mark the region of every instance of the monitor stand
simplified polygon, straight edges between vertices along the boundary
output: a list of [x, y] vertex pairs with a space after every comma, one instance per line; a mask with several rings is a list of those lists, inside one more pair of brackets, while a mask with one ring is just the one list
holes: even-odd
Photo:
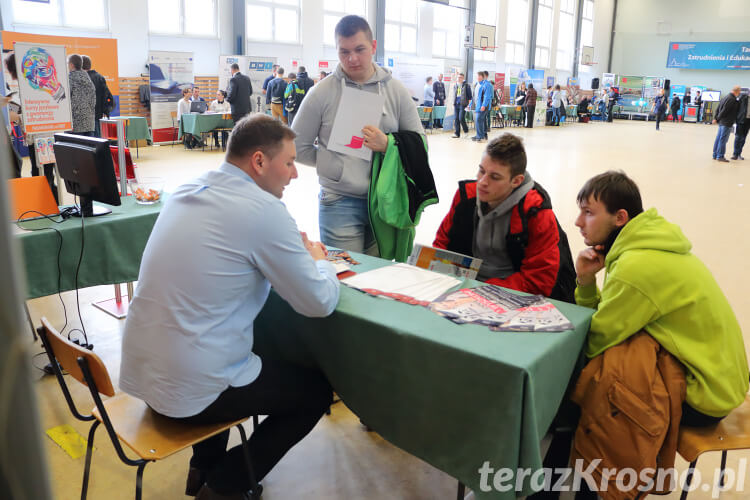
[[93, 202], [90, 197], [84, 196], [79, 196], [79, 206], [72, 209], [70, 215], [74, 217], [93, 217], [105, 215], [112, 213], [111, 209], [98, 205], [93, 205]]

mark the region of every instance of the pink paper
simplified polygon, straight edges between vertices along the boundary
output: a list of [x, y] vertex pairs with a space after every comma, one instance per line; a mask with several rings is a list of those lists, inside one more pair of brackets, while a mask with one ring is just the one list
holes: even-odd
[[363, 145], [363, 138], [361, 137], [356, 136], [352, 136], [350, 143], [345, 146], [355, 149], [361, 149]]

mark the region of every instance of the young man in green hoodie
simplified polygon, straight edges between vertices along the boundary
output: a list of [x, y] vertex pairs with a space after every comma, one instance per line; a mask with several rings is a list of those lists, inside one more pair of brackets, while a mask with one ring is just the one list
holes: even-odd
[[[579, 305], [595, 308], [585, 350], [587, 357], [593, 358], [643, 329], [685, 366], [687, 389], [681, 425], [705, 426], [714, 424], [743, 402], [748, 389], [748, 367], [742, 332], [730, 305], [710, 272], [702, 262], [690, 252], [691, 244], [678, 226], [662, 218], [654, 208], [644, 211], [637, 185], [622, 172], [610, 171], [591, 178], [583, 187], [577, 197], [580, 213], [575, 222], [588, 247], [578, 255], [576, 265], [577, 278], [576, 301]], [[596, 286], [596, 274], [603, 269], [607, 270], [601, 291]]]

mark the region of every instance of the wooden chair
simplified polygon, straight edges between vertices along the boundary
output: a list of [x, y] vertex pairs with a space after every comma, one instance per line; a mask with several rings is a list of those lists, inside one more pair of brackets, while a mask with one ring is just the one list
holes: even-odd
[[[143, 471], [148, 462], [160, 460], [213, 436], [235, 427], [239, 430], [252, 487], [252, 499], [260, 498], [261, 486], [256, 482], [250, 459], [245, 431], [242, 424], [246, 419], [211, 425], [192, 425], [157, 414], [142, 401], [124, 393], [116, 394], [106, 367], [97, 355], [63, 337], [50, 325], [46, 318], [42, 318], [42, 325], [37, 330], [71, 412], [79, 420], [93, 422], [88, 435], [87, 449], [82, 487], [81, 499], [86, 500], [95, 432], [100, 424], [104, 425], [120, 460], [127, 465], [137, 467], [135, 499], [141, 500]], [[70, 376], [88, 387], [95, 404], [90, 414], [81, 414], [73, 401], [62, 373], [63, 368]], [[124, 442], [139, 458], [132, 460], [125, 453], [120, 442]], [[102, 401], [100, 394], [108, 396], [107, 400]]]
[[682, 457], [690, 463], [680, 500], [686, 500], [698, 458], [704, 453], [712, 451], [722, 451], [719, 487], [724, 486], [724, 475], [728, 450], [750, 449], [750, 396], [746, 396], [745, 401], [715, 426], [709, 427], [680, 427], [677, 450]]

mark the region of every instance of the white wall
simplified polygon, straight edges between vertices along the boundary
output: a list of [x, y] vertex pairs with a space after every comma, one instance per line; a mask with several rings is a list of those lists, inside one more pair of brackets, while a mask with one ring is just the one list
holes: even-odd
[[[705, 85], [726, 92], [735, 84], [750, 85], [750, 70], [694, 70], [666, 68], [669, 41], [748, 41], [750, 37], [750, 13], [747, 0], [661, 0], [657, 2], [649, 0], [620, 0], [618, 6], [612, 70], [618, 74], [668, 77], [674, 84], [695, 85]], [[670, 34], [657, 34], [657, 21], [662, 21], [671, 25]]]
[[110, 38], [116, 38], [118, 42], [118, 64], [119, 76], [138, 76], [144, 72], [149, 50], [162, 50], [194, 52], [194, 74], [202, 76], [218, 75], [218, 55], [232, 53], [232, 23], [231, 0], [218, 0], [219, 14], [219, 37], [197, 37], [150, 35], [148, 31], [148, 0], [109, 0], [109, 29], [105, 31], [94, 30], [90, 31], [38, 26], [16, 25], [12, 24], [10, 0], [0, 0], [0, 6], [3, 10], [4, 30], [53, 35]]

